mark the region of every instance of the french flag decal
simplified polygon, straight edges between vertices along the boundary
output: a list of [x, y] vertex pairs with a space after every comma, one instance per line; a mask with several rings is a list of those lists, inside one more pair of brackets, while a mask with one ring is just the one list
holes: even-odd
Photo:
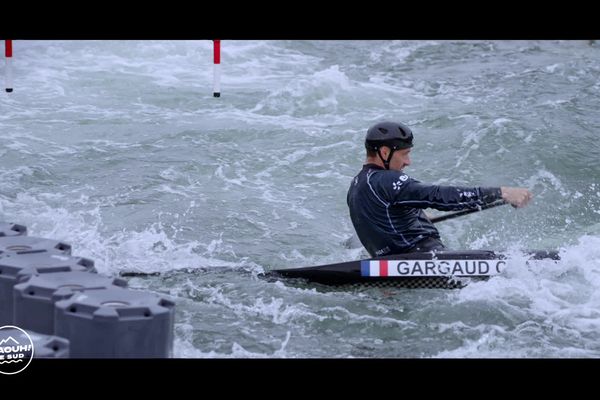
[[361, 263], [361, 276], [380, 277], [385, 277], [389, 276], [388, 273], [388, 260], [362, 260]]

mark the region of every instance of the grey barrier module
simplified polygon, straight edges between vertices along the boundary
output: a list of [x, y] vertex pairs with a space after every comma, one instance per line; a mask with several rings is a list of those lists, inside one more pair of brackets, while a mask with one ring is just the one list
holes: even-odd
[[26, 329], [45, 334], [55, 334], [55, 314], [54, 305], [57, 301], [67, 299], [76, 293], [85, 292], [85, 296], [90, 291], [106, 288], [112, 285], [125, 287], [128, 283], [120, 278], [111, 278], [88, 272], [74, 271], [69, 272], [58, 272], [32, 275], [28, 280], [15, 285], [13, 290], [14, 298], [14, 325]]
[[0, 237], [11, 236], [27, 236], [27, 227], [17, 224], [4, 222], [0, 222]]
[[34, 358], [69, 358], [69, 340], [60, 337], [48, 335], [43, 335], [29, 330], [28, 332], [34, 344]]
[[19, 254], [26, 254], [46, 252], [50, 253], [71, 255], [71, 246], [63, 242], [49, 239], [25, 236], [7, 236], [5, 237], [0, 237], [0, 252], [11, 252]]
[[[11, 223], [0, 222], [0, 325], [14, 325], [27, 331], [34, 343], [35, 348], [34, 357], [141, 358], [163, 358], [172, 356], [174, 332], [174, 303], [158, 294], [126, 289], [126, 280], [109, 278], [96, 274], [93, 260], [71, 256], [71, 246], [60, 241], [28, 236], [27, 227]], [[89, 282], [94, 279], [105, 280], [97, 286]]]
[[28, 345], [30, 338], [33, 345], [33, 358], [68, 358], [69, 354], [69, 343], [66, 339], [55, 336], [46, 335], [35, 332], [29, 330], [25, 330], [29, 338], [19, 329], [10, 328], [6, 328], [1, 331], [0, 340], [12, 337], [20, 345]]
[[67, 299], [55, 303], [55, 335], [68, 339], [70, 343], [70, 357], [75, 358], [163, 358], [170, 357], [172, 353], [174, 321], [174, 302], [153, 293], [129, 290], [117, 287], [111, 287], [106, 289], [92, 290], [77, 293]]
[[49, 254], [45, 252], [26, 254], [22, 254], [8, 252], [0, 254], [0, 326], [13, 324], [13, 309], [14, 305], [13, 296], [13, 289], [15, 285], [27, 279], [32, 275], [37, 274], [56, 272], [82, 271], [95, 272], [94, 263], [92, 260], [85, 258], [59, 254]]

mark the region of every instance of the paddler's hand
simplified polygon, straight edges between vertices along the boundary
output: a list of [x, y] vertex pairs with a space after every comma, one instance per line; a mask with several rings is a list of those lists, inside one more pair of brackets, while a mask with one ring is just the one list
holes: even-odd
[[525, 207], [533, 197], [533, 194], [529, 190], [525, 188], [509, 187], [501, 187], [502, 198], [511, 205], [515, 208]]

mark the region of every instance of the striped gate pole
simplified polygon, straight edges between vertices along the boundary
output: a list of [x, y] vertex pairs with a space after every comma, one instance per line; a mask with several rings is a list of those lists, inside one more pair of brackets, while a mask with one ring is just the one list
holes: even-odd
[[5, 90], [9, 93], [13, 91], [13, 83], [12, 60], [12, 40], [5, 40], [5, 46], [6, 68], [6, 81]]
[[220, 97], [220, 80], [221, 76], [220, 63], [220, 40], [213, 40], [214, 48], [214, 63], [213, 96], [216, 97]]

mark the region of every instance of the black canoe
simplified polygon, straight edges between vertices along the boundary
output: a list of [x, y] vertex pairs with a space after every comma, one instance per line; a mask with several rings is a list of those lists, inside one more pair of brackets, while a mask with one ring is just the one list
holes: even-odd
[[[298, 278], [311, 282], [334, 286], [351, 285], [385, 287], [428, 288], [462, 288], [472, 280], [484, 280], [501, 273], [510, 261], [505, 254], [484, 250], [475, 250], [471, 251], [447, 251], [411, 253], [317, 266], [271, 270], [269, 275], [287, 278]], [[544, 259], [559, 260], [560, 256], [557, 251], [525, 251], [529, 260], [540, 260]]]

